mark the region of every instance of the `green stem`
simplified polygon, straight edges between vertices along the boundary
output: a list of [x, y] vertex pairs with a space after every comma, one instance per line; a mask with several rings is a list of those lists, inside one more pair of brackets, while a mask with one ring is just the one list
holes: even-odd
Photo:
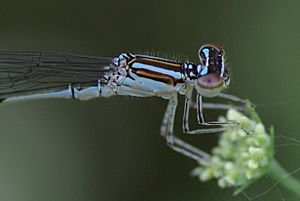
[[276, 184], [280, 184], [288, 190], [292, 192], [300, 198], [300, 181], [291, 176], [293, 175], [291, 174], [298, 172], [300, 169], [295, 170], [294, 172], [290, 172], [290, 173], [283, 169], [279, 163], [275, 160], [272, 163], [270, 170], [268, 173], [270, 176], [274, 178], [277, 182]]

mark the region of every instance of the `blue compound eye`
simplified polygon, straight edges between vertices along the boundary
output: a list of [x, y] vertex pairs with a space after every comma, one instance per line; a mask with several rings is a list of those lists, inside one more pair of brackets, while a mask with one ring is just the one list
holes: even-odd
[[202, 46], [201, 46], [198, 52], [198, 55], [200, 60], [200, 64], [204, 66], [212, 66], [221, 67], [224, 63], [225, 58], [224, 60], [225, 53], [222, 47], [212, 44], [206, 44]]

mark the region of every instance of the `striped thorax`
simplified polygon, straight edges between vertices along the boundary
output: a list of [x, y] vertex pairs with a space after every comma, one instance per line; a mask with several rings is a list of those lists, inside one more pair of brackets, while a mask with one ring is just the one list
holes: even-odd
[[109, 85], [118, 95], [145, 96], [157, 96], [165, 98], [168, 98], [172, 93], [177, 92], [182, 95], [185, 94], [185, 85], [188, 84], [194, 86], [198, 93], [204, 96], [210, 97], [216, 95], [229, 84], [229, 79], [228, 72], [225, 68], [224, 63], [225, 62], [224, 51], [222, 48], [215, 45], [207, 44], [209, 45], [203, 45], [199, 50], [199, 54], [200, 64], [197, 65], [190, 62], [181, 63], [174, 61], [157, 57], [138, 54], [123, 53], [118, 57], [113, 60], [113, 64], [118, 67], [118, 69], [115, 74], [109, 77]]

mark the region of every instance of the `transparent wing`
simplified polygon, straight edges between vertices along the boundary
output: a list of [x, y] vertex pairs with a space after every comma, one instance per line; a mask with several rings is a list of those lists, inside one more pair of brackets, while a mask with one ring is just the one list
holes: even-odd
[[34, 94], [39, 93], [53, 92], [67, 89], [70, 84], [78, 89], [85, 88], [91, 86], [97, 86], [98, 81], [102, 76], [111, 72], [115, 69], [112, 63], [112, 58], [76, 55], [72, 54], [51, 53], [35, 52], [0, 52], [0, 99], [4, 99], [10, 97]]

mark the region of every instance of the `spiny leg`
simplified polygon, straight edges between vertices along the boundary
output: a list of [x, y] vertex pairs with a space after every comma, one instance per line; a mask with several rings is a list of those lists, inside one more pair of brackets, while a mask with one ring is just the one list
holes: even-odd
[[[185, 125], [187, 126], [184, 126], [184, 132], [186, 130], [188, 134], [196, 134], [209, 133], [220, 132], [228, 130], [228, 129], [241, 128], [238, 122], [234, 122], [230, 121], [226, 122], [205, 122], [203, 114], [203, 108], [212, 109], [223, 109], [227, 110], [231, 108], [235, 108], [236, 109], [244, 112], [247, 111], [247, 108], [249, 104], [254, 107], [255, 105], [251, 103], [247, 100], [244, 100], [236, 96], [228, 94], [220, 93], [216, 96], [218, 97], [229, 100], [233, 102], [241, 103], [244, 104], [240, 106], [229, 104], [207, 103], [202, 103], [202, 96], [199, 94], [197, 94], [197, 100], [196, 104], [193, 104], [193, 108], [197, 108], [197, 118], [198, 122], [200, 125], [209, 126], [215, 126], [230, 125], [226, 127], [215, 128], [201, 129], [190, 131], [189, 129], [185, 129], [186, 128], [188, 128], [189, 117], [188, 116], [188, 112], [185, 112], [184, 121]], [[190, 105], [191, 93], [186, 93], [186, 98], [185, 111], [189, 110]], [[249, 132], [243, 129], [246, 133], [250, 133]]]
[[246, 104], [244, 105], [248, 104], [248, 101], [240, 98], [234, 95], [222, 93], [219, 93], [217, 96], [221, 98], [226, 99], [231, 101]]
[[[218, 109], [227, 110], [231, 108], [233, 108], [243, 112], [247, 111], [247, 105], [250, 104], [250, 106], [255, 107], [255, 105], [247, 100], [242, 99], [234, 95], [228, 94], [220, 93], [216, 96], [218, 97], [229, 100], [230, 101], [238, 103], [241, 103], [242, 105], [229, 104], [215, 103], [202, 103], [202, 108], [207, 109]], [[197, 103], [191, 101], [192, 108], [197, 109]]]
[[183, 131], [185, 133], [189, 131], [190, 130], [189, 127], [189, 113], [191, 101], [193, 88], [192, 88], [188, 86], [186, 86], [185, 100], [184, 105], [184, 109], [182, 125]]
[[219, 126], [228, 125], [238, 126], [240, 125], [236, 122], [229, 122], [231, 121], [226, 122], [214, 121], [206, 122], [204, 118], [203, 112], [203, 108], [202, 104], [203, 106], [202, 96], [199, 94], [198, 93], [196, 98], [197, 104], [197, 118], [198, 124], [206, 126], [215, 126], [215, 125]]
[[161, 135], [166, 138], [168, 145], [169, 146], [174, 150], [182, 154], [199, 162], [200, 162], [204, 163], [206, 158], [210, 156], [209, 155], [193, 146], [187, 143], [176, 137], [173, 131], [174, 125], [175, 115], [178, 102], [176, 93], [175, 95], [174, 93], [169, 101], [167, 108], [165, 112], [163, 122], [161, 128]]
[[186, 92], [184, 109], [183, 124], [183, 130], [185, 133], [192, 134], [198, 134], [213, 133], [225, 131], [229, 129], [231, 129], [235, 127], [239, 127], [239, 124], [236, 122], [229, 122], [231, 121], [225, 122], [217, 122], [219, 121], [213, 122], [205, 122], [203, 114], [202, 100], [202, 96], [199, 94], [197, 94], [197, 119], [199, 124], [205, 126], [214, 126], [231, 125], [233, 126], [228, 127], [224, 127], [212, 128], [202, 129], [190, 130], [189, 127], [189, 115], [190, 103], [192, 95], [192, 90], [191, 88], [187, 88]]
[[[205, 109], [217, 109], [226, 110], [234, 108], [235, 109], [242, 112], [246, 112], [247, 108], [244, 106], [240, 106], [228, 104], [216, 103], [202, 103], [202, 108]], [[191, 103], [192, 107], [193, 108], [197, 108], [196, 103]]]

